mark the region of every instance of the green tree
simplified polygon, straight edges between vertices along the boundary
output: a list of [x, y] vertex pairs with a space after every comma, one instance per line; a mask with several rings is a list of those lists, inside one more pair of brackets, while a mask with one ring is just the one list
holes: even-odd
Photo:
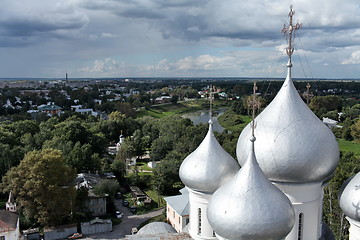
[[348, 232], [347, 230], [349, 226], [342, 211], [339, 206], [338, 197], [338, 193], [341, 187], [347, 179], [354, 175], [360, 171], [360, 157], [355, 155], [351, 152], [341, 153], [341, 157], [334, 177], [324, 189], [323, 214], [324, 221], [329, 225], [335, 236], [339, 240], [348, 240], [348, 235], [347, 237]]
[[76, 196], [76, 191], [74, 187], [74, 182], [76, 175], [75, 171], [71, 168], [66, 166], [61, 151], [52, 149], [44, 149], [40, 151], [33, 151], [26, 154], [24, 158], [17, 167], [13, 167], [3, 178], [2, 189], [5, 192], [13, 192], [22, 212], [27, 219], [33, 219], [38, 223], [44, 226], [52, 226], [64, 223], [71, 213], [73, 209], [74, 200]]
[[136, 129], [138, 130], [135, 130], [132, 137], [131, 138], [127, 138], [125, 142], [129, 145], [129, 147], [132, 151], [132, 153], [130, 153], [134, 156], [140, 157], [145, 153], [148, 137], [144, 137], [142, 133], [141, 129]]
[[176, 104], [178, 102], [179, 96], [175, 95], [174, 94], [171, 98], [170, 102], [173, 104]]
[[185, 156], [181, 155], [174, 151], [174, 152], [170, 153], [166, 160], [162, 160], [160, 164], [154, 169], [153, 184], [152, 184], [155, 189], [159, 194], [168, 195], [176, 194], [180, 188], [184, 187], [179, 177], [179, 169], [181, 164], [184, 157]]
[[244, 107], [244, 104], [242, 99], [238, 99], [240, 100], [234, 100], [232, 104], [230, 109], [236, 113], [237, 114], [242, 115], [247, 114], [247, 108]]
[[115, 112], [110, 113], [108, 117], [109, 117], [109, 120], [114, 121], [124, 121], [126, 119], [126, 115], [118, 111], [113, 111]]
[[96, 184], [93, 190], [96, 195], [103, 195], [108, 194], [112, 198], [114, 197], [116, 192], [120, 190], [120, 186], [117, 180], [111, 179], [103, 179], [105, 180], [101, 180], [98, 184]]
[[54, 135], [57, 136], [66, 141], [71, 141], [74, 143], [79, 142], [82, 144], [87, 143], [88, 138], [90, 134], [88, 130], [87, 130], [85, 126], [80, 119], [71, 117], [64, 121], [56, 125], [54, 131]]
[[15, 134], [19, 138], [24, 135], [24, 134], [29, 133], [32, 135], [36, 134], [39, 130], [39, 123], [33, 120], [22, 120], [24, 121], [19, 121], [12, 123], [10, 127]]
[[127, 151], [126, 145], [122, 145], [122, 146], [117, 153], [116, 158], [115, 156], [114, 162], [110, 165], [111, 169], [119, 181], [120, 182], [122, 182], [125, 178], [126, 173], [127, 169], [126, 161], [129, 157], [129, 153]]
[[351, 133], [352, 137], [358, 141], [360, 141], [360, 117], [351, 127]]
[[312, 98], [310, 103], [309, 106], [314, 112], [318, 117], [322, 117], [322, 115], [329, 111], [335, 111], [333, 110], [341, 111], [343, 102], [342, 98], [338, 96], [332, 95], [328, 95], [326, 96], [316, 96]]
[[120, 112], [124, 114], [128, 117], [132, 117], [135, 116], [135, 111], [132, 107], [130, 103], [126, 102], [119, 102], [115, 104], [115, 109]]
[[95, 172], [98, 168], [100, 163], [93, 162], [91, 147], [89, 144], [83, 144], [82, 146], [80, 142], [76, 142], [75, 144], [69, 153], [65, 158], [68, 165], [72, 166], [74, 168], [79, 172], [86, 172], [90, 171]]
[[23, 147], [19, 146], [15, 146], [13, 147], [8, 144], [6, 144], [0, 143], [0, 150], [1, 148], [0, 155], [0, 177], [4, 176], [5, 174], [10, 168], [15, 166], [19, 164], [19, 163], [23, 158], [25, 150]]

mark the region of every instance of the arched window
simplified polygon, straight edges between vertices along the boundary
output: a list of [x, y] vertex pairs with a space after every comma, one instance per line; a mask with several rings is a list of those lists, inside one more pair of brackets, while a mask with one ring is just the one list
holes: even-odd
[[299, 216], [298, 232], [298, 240], [302, 240], [303, 238], [302, 239], [303, 231], [303, 213], [300, 213]]
[[201, 235], [201, 208], [198, 208], [198, 235]]

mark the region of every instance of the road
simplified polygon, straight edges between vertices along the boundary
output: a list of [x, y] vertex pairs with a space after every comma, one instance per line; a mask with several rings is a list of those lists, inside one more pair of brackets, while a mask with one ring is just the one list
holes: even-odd
[[145, 214], [137, 215], [132, 214], [129, 210], [129, 209], [123, 206], [121, 200], [115, 200], [116, 207], [119, 211], [124, 213], [121, 223], [113, 226], [113, 231], [111, 232], [102, 233], [90, 235], [88, 235], [84, 238], [82, 238], [87, 240], [100, 239], [120, 239], [125, 237], [125, 235], [130, 235], [131, 233], [131, 229], [138, 226], [145, 221], [151, 218], [162, 214], [164, 210], [164, 208]]

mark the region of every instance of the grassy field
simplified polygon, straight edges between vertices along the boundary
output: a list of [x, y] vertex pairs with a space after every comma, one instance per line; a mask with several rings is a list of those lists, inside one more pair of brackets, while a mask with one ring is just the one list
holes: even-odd
[[158, 204], [158, 208], [165, 207], [166, 205], [166, 203], [164, 199], [162, 198], [165, 196], [158, 196], [156, 192], [157, 191], [152, 190], [148, 190], [144, 192], [154, 201]]
[[142, 171], [151, 171], [152, 173], [153, 169], [148, 166], [147, 163], [148, 162], [137, 162], [136, 164], [139, 170]]
[[[180, 102], [176, 104], [170, 104], [154, 105], [147, 109], [143, 108], [139, 109], [136, 114], [136, 117], [139, 117], [150, 116], [154, 118], [161, 118], [178, 114], [179, 115], [180, 115], [191, 112], [195, 112], [201, 110], [210, 108], [209, 107], [209, 101], [207, 100], [190, 100], [192, 101], [188, 101]], [[214, 102], [213, 107], [215, 109], [228, 106], [230, 102], [226, 101], [223, 101], [219, 100]]]
[[347, 141], [343, 139], [338, 139], [339, 147], [341, 151], [348, 152], [354, 152], [354, 154], [360, 156], [360, 144], [359, 142], [351, 141]]
[[222, 126], [226, 129], [235, 132], [240, 132], [251, 120], [252, 119], [248, 116], [240, 115], [235, 114], [233, 111], [228, 111], [223, 114], [219, 116], [218, 120], [221, 126]]

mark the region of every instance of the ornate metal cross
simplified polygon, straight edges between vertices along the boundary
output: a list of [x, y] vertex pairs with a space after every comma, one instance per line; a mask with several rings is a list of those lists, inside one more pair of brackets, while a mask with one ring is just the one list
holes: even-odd
[[294, 26], [293, 21], [293, 16], [295, 15], [295, 11], [293, 9], [291, 4], [290, 9], [290, 11], [288, 15], [290, 19], [290, 22], [288, 26], [284, 25], [284, 26], [281, 32], [283, 32], [288, 42], [288, 47], [286, 48], [286, 52], [290, 59], [291, 59], [291, 56], [293, 53], [294, 52], [293, 41], [295, 37], [295, 31], [301, 28], [302, 26], [302, 24], [296, 23]]

